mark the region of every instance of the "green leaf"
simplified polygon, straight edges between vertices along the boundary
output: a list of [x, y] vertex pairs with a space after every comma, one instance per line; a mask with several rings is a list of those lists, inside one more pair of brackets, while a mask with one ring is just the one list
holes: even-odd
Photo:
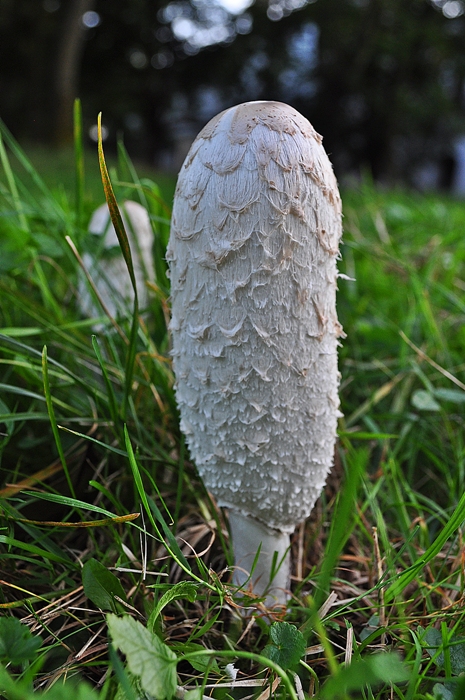
[[0, 618], [0, 660], [6, 662], [10, 662], [14, 665], [18, 665], [33, 658], [42, 643], [42, 638], [32, 635], [28, 627], [20, 622], [17, 618], [9, 617]]
[[74, 680], [64, 683], [57, 682], [53, 686], [43, 693], [36, 690], [32, 690], [30, 681], [24, 678], [20, 680], [12, 678], [6, 670], [0, 665], [0, 687], [3, 693], [0, 697], [8, 697], [9, 700], [37, 700], [37, 697], [42, 697], [48, 700], [67, 700], [71, 697], [75, 700], [98, 700], [99, 696], [87, 683], [83, 682], [75, 683]]
[[203, 697], [202, 688], [200, 687], [187, 691], [184, 696], [184, 700], [202, 700]]
[[423, 636], [423, 640], [426, 644], [426, 651], [438, 666], [442, 668], [444, 664], [444, 655], [442, 652], [438, 654], [438, 650], [442, 647], [442, 636], [440, 631], [433, 627], [428, 627]]
[[172, 586], [164, 593], [150, 614], [147, 624], [148, 630], [153, 630], [155, 622], [162, 611], [168, 604], [177, 599], [186, 599], [191, 602], [194, 602], [197, 596], [197, 591], [198, 585], [189, 581], [182, 581]]
[[[427, 653], [431, 656], [436, 664], [441, 668], [445, 666], [444, 641], [441, 632], [433, 627], [429, 627], [425, 632], [423, 639], [427, 644], [426, 649]], [[446, 646], [450, 657], [450, 669], [452, 674], [457, 676], [461, 674], [465, 671], [465, 638], [461, 637], [452, 637]], [[440, 654], [436, 653], [441, 649]]]
[[[436, 683], [433, 687], [434, 698], [437, 700], [454, 700], [454, 696], [453, 693], [449, 690], [442, 684]], [[458, 696], [455, 696], [459, 700]]]
[[115, 595], [126, 601], [126, 596], [120, 582], [116, 576], [105, 568], [101, 563], [94, 559], [90, 559], [84, 564], [82, 572], [82, 580], [85, 594], [96, 606], [103, 610], [108, 610], [116, 612]]
[[112, 614], [107, 614], [107, 622], [114, 646], [126, 655], [128, 667], [131, 673], [140, 678], [142, 689], [159, 700], [172, 697], [176, 693], [177, 683], [176, 668], [177, 658], [171, 649], [139, 622], [128, 616], [118, 617]]
[[455, 389], [439, 388], [434, 391], [434, 396], [445, 401], [448, 401], [452, 403], [460, 404], [465, 402], [465, 391], [459, 389]]
[[331, 677], [322, 689], [321, 698], [329, 700], [352, 691], [359, 690], [366, 686], [375, 686], [386, 683], [400, 683], [408, 680], [410, 676], [409, 672], [396, 653], [379, 653], [354, 662], [349, 666], [343, 669], [335, 676]]
[[434, 398], [431, 393], [425, 390], [418, 390], [413, 393], [411, 398], [411, 402], [414, 407], [421, 411], [440, 411], [440, 406]]
[[271, 625], [270, 630], [270, 636], [272, 643], [265, 647], [262, 654], [286, 670], [296, 665], [305, 653], [306, 645], [305, 640], [301, 632], [292, 624], [284, 622], [276, 622]]
[[363, 627], [360, 632], [359, 636], [361, 641], [363, 641], [369, 637], [374, 632], [378, 630], [380, 626], [380, 622], [379, 617], [376, 613], [369, 618], [367, 623]]
[[454, 696], [453, 700], [462, 700], [465, 696], [465, 677], [463, 676], [456, 682], [454, 692]]

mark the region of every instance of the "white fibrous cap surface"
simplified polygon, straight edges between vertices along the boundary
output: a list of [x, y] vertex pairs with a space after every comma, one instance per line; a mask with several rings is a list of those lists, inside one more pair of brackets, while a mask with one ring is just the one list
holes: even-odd
[[310, 513], [332, 466], [339, 404], [338, 393], [337, 345], [342, 332], [336, 313], [337, 260], [341, 235], [341, 204], [335, 177], [319, 136], [305, 118], [289, 106], [274, 102], [251, 102], [234, 107], [213, 118], [195, 140], [181, 170], [175, 196], [168, 254], [172, 287], [172, 351], [181, 426], [202, 479], [220, 504], [251, 515], [273, 528], [289, 532]]

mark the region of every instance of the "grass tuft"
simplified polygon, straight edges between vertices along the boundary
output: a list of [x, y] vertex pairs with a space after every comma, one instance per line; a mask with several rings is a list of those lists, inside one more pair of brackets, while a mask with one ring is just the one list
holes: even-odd
[[[169, 690], [178, 698], [287, 698], [425, 700], [462, 697], [465, 666], [464, 574], [465, 468], [464, 419], [465, 393], [465, 283], [464, 203], [444, 196], [380, 190], [368, 182], [343, 193], [345, 230], [338, 307], [347, 337], [340, 352], [342, 417], [334, 470], [311, 517], [293, 536], [292, 600], [287, 613], [266, 610], [260, 598], [238, 597], [231, 582], [229, 540], [225, 517], [201, 484], [180, 436], [169, 353], [169, 289], [164, 255], [169, 233], [169, 204], [153, 178], [139, 177], [121, 142], [117, 161], [108, 169], [100, 138], [98, 153], [104, 189], [88, 176], [79, 105], [75, 105], [75, 152], [69, 163], [71, 186], [55, 187], [50, 172], [39, 173], [4, 125], [0, 125], [0, 270], [0, 688], [5, 698], [68, 697], [70, 690], [83, 700], [160, 697]], [[132, 285], [136, 286], [128, 240], [117, 204], [128, 198], [138, 200], [149, 212], [154, 234], [154, 280], [148, 282], [148, 308], [139, 309], [137, 298], [113, 317], [96, 301], [99, 317], [84, 316], [79, 296], [94, 283], [83, 272], [85, 252], [95, 253], [87, 227], [92, 211], [107, 199]]]

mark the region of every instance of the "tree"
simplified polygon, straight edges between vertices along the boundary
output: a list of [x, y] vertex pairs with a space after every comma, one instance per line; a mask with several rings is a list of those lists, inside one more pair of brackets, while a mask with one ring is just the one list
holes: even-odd
[[[255, 98], [288, 101], [306, 116], [322, 134], [338, 174], [368, 167], [376, 178], [402, 179], [425, 159], [425, 153], [436, 160], [446, 155], [455, 136], [464, 130], [465, 25], [464, 0], [259, 0], [239, 12], [226, 9], [230, 0], [112, 0], [92, 0], [97, 22], [75, 33], [74, 52], [67, 62], [75, 67], [64, 81], [63, 61], [59, 60], [60, 46], [68, 45], [65, 8], [72, 6], [82, 13], [86, 0], [42, 0], [3, 0], [0, 6], [0, 86], [1, 114], [16, 134], [52, 138], [54, 127], [49, 105], [65, 104], [57, 95], [80, 93], [88, 128], [101, 110], [113, 139], [122, 131], [133, 154], [153, 159], [170, 141], [174, 117], [170, 111], [182, 96], [181, 115], [193, 122], [194, 133], [210, 118], [209, 110]], [[216, 101], [205, 99], [214, 92]]]

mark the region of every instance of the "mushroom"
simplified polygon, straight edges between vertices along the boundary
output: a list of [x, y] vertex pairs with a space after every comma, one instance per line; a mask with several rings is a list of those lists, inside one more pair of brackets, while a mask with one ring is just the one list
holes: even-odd
[[237, 585], [250, 584], [255, 594], [264, 596], [267, 605], [287, 603], [290, 580], [290, 534], [310, 513], [322, 489], [333, 461], [339, 404], [338, 391], [337, 345], [342, 332], [336, 313], [337, 262], [341, 233], [341, 203], [334, 173], [319, 136], [309, 122], [293, 108], [280, 102], [257, 101], [237, 105], [215, 116], [196, 137], [178, 176], [167, 256], [170, 269], [172, 309], [171, 325], [173, 365], [176, 379], [176, 397], [190, 453], [205, 484], [220, 505], [227, 508], [236, 567], [233, 579]]
[[[88, 229], [95, 238], [95, 253], [86, 252], [83, 256], [83, 262], [94, 281], [98, 292], [106, 308], [112, 317], [116, 318], [122, 303], [129, 308], [134, 300], [134, 292], [117, 236], [116, 232], [111, 222], [107, 204], [103, 204], [94, 211]], [[139, 203], [127, 199], [122, 205], [120, 210], [131, 249], [138, 292], [140, 308], [144, 308], [148, 301], [147, 290], [145, 280], [154, 280], [155, 276], [153, 264], [153, 231], [147, 210]], [[84, 316], [91, 317], [100, 316], [101, 312], [96, 307], [85, 279], [81, 276], [78, 287], [78, 296], [80, 308]]]

